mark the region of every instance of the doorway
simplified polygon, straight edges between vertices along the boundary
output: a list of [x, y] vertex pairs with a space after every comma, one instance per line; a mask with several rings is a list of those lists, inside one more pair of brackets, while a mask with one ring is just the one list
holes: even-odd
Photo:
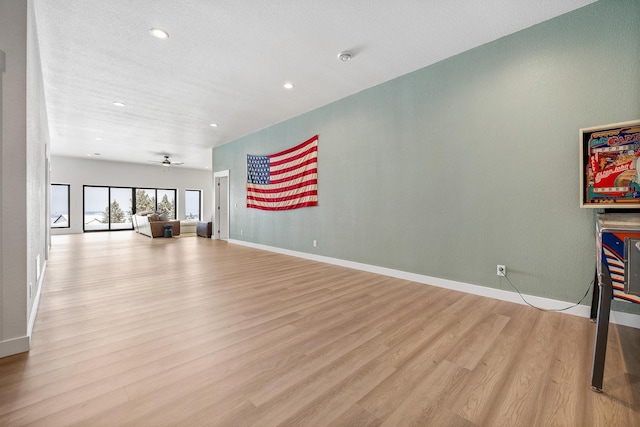
[[220, 239], [225, 240], [229, 239], [230, 232], [229, 201], [229, 170], [214, 173], [214, 214], [213, 235], [215, 239]]

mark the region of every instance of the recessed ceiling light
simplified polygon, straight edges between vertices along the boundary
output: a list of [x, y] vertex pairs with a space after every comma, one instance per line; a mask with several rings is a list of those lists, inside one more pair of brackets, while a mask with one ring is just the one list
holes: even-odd
[[149, 30], [150, 34], [159, 39], [166, 39], [170, 36], [169, 35], [165, 30], [158, 28], [152, 28], [150, 29]]
[[288, 82], [283, 85], [285, 89], [291, 89], [295, 86], [291, 83]]
[[218, 124], [216, 123], [212, 123], [208, 126], [214, 127], [218, 127]]
[[121, 107], [124, 107], [125, 105], [124, 103], [120, 102], [113, 102], [113, 105]]
[[342, 51], [338, 56], [338, 59], [343, 62], [345, 62], [349, 61], [352, 57], [353, 56], [351, 52], [346, 51]]
[[103, 139], [100, 137], [96, 137], [95, 139], [96, 141], [100, 141]]

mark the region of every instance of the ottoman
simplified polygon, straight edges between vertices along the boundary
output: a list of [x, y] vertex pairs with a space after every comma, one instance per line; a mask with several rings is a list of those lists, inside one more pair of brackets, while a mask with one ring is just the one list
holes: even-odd
[[198, 221], [196, 227], [196, 232], [197, 236], [209, 238], [211, 238], [212, 234], [212, 222], [208, 222]]

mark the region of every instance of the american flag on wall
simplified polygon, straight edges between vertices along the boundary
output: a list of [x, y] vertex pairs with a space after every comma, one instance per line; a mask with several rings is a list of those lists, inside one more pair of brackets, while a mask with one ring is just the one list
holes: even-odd
[[310, 139], [294, 147], [278, 153], [265, 156], [247, 155], [247, 207], [265, 210], [287, 210], [310, 206], [317, 206], [317, 158], [318, 134]]

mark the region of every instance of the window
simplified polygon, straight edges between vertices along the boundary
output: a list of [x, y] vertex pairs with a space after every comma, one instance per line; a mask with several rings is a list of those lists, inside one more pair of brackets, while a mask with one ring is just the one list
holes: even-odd
[[201, 190], [185, 190], [185, 211], [186, 219], [190, 219], [201, 220], [202, 211], [201, 210]]
[[110, 188], [109, 220], [110, 229], [132, 229], [132, 200], [133, 188]]
[[84, 231], [113, 230], [133, 230], [132, 219], [133, 213], [168, 212], [170, 219], [176, 219], [176, 210], [175, 206], [176, 194], [176, 189], [166, 189], [96, 186], [84, 186]]
[[66, 184], [51, 184], [51, 209], [50, 224], [51, 228], [70, 228], [70, 185]]
[[170, 219], [176, 219], [176, 210], [175, 205], [176, 193], [176, 189], [145, 189], [137, 188], [135, 191], [135, 199], [136, 213], [163, 212], [169, 213]]
[[109, 230], [109, 187], [104, 187], [84, 186], [83, 210], [84, 212], [83, 227], [85, 231]]
[[129, 230], [133, 229], [132, 222], [132, 205], [133, 189], [129, 187], [110, 187], [84, 186], [84, 231], [113, 230]]
[[165, 212], [169, 213], [169, 219], [176, 219], [176, 211], [175, 206], [176, 194], [176, 190], [170, 189], [157, 189], [157, 206], [156, 210], [159, 212]]
[[146, 213], [155, 212], [156, 208], [156, 200], [155, 189], [143, 189], [137, 188], [135, 194], [135, 201], [136, 208], [135, 212], [139, 214], [142, 213]]

